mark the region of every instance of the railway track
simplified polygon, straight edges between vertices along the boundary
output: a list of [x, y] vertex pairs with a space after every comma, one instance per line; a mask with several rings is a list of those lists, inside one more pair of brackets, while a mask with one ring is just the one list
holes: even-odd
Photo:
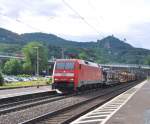
[[105, 103], [111, 99], [137, 84], [137, 82], [134, 83], [130, 84], [127, 84], [122, 87], [120, 86], [115, 87], [115, 89], [112, 89], [102, 93], [102, 94], [96, 96], [92, 98], [88, 98], [85, 100], [76, 104], [61, 109], [56, 111], [47, 113], [37, 117], [31, 119], [20, 123], [23, 124], [28, 124], [32, 123], [41, 124], [67, 124], [84, 114], [97, 107]]
[[[79, 111], [81, 111], [80, 113], [85, 113], [83, 112], [88, 111], [87, 108], [92, 108], [97, 105], [96, 104], [96, 103], [100, 105], [101, 104], [109, 100], [115, 96], [126, 90], [136, 84], [138, 83], [136, 82], [134, 83], [130, 83], [122, 85], [119, 85], [117, 86], [104, 89], [94, 90], [92, 92], [74, 95], [67, 98], [63, 98], [58, 100], [48, 102], [44, 104], [40, 104], [35, 106], [28, 107], [22, 110], [22, 109], [18, 111], [13, 112], [13, 111], [10, 112], [0, 116], [0, 120], [1, 124], [18, 124], [18, 123], [22, 124], [31, 123], [36, 123], [40, 121], [43, 120], [45, 121], [41, 123], [52, 123], [58, 124], [60, 121], [60, 123], [64, 123], [68, 121], [69, 120], [73, 120], [70, 118], [74, 118], [79, 116]], [[88, 105], [88, 103], [92, 105], [93, 105], [93, 107], [87, 106], [88, 107], [83, 107], [82, 111], [80, 110], [78, 109], [85, 105]], [[95, 103], [92, 103], [92, 101], [95, 101]], [[68, 112], [72, 113], [72, 115], [68, 113]], [[57, 122], [54, 122], [54, 120], [57, 120]], [[98, 99], [100, 100], [95, 100]], [[47, 120], [48, 117], [48, 122]], [[75, 111], [76, 109], [76, 113]], [[78, 112], [78, 116], [77, 114]]]
[[[22, 100], [18, 101], [18, 100], [11, 103], [5, 103], [4, 105], [4, 103], [0, 105], [0, 115], [1, 115], [12, 112], [21, 110], [31, 107], [44, 104], [51, 102], [55, 102], [54, 101], [63, 99], [77, 95], [77, 94], [69, 94], [71, 95], [65, 94], [58, 94], [55, 92], [56, 93], [52, 93], [47, 96], [46, 94], [46, 96], [42, 96], [30, 99], [25, 99], [25, 101], [22, 97]], [[82, 92], [84, 93], [88, 92], [88, 91], [84, 91], [86, 92]], [[78, 93], [78, 96], [80, 94], [82, 93]], [[91, 90], [89, 91], [91, 92], [93, 91]]]
[[32, 101], [36, 101], [48, 98], [54, 96], [58, 96], [56, 95], [51, 95], [47, 96], [43, 96], [30, 99], [31, 98], [27, 99], [24, 99], [16, 101], [5, 103], [4, 103], [0, 105], [0, 110], [2, 108], [6, 108], [17, 105], [24, 103], [27, 103]]
[[58, 100], [65, 98], [66, 98], [66, 96], [62, 96], [57, 94], [56, 95], [52, 95], [44, 97], [37, 98], [33, 99], [25, 100], [12, 103], [6, 104], [4, 104], [0, 106], [0, 115], [1, 115], [12, 112], [21, 110], [31, 107], [39, 105], [44, 104]]
[[0, 99], [0, 104], [1, 102], [0, 107], [4, 107], [6, 104], [15, 103], [27, 100], [32, 100], [38, 98], [36, 99], [45, 98], [42, 96], [49, 97], [50, 95], [54, 95], [58, 93], [55, 91], [47, 91], [43, 92], [39, 92], [31, 94], [27, 94], [15, 96], [14, 96], [7, 97], [7, 94], [5, 99], [5, 97]]

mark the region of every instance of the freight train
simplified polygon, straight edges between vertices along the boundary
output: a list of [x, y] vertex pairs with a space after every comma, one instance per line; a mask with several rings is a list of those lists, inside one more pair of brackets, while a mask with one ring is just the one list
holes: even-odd
[[52, 87], [53, 89], [57, 89], [61, 91], [74, 91], [83, 90], [87, 88], [100, 87], [104, 85], [113, 85], [119, 83], [123, 83], [136, 80], [136, 75], [132, 73], [126, 72], [117, 71], [111, 70], [106, 70], [101, 67], [100, 66], [99, 64], [83, 60], [77, 59], [57, 59], [55, 63], [53, 73], [53, 82]]

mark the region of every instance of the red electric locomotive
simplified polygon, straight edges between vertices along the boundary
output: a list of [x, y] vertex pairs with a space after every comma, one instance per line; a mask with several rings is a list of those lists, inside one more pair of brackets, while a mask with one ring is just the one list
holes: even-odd
[[103, 81], [103, 77], [102, 70], [97, 63], [89, 62], [84, 60], [74, 59], [57, 59], [54, 67], [53, 78], [53, 85], [52, 85], [54, 89], [57, 89], [61, 91], [76, 91], [85, 87], [89, 86], [91, 87], [101, 85]]

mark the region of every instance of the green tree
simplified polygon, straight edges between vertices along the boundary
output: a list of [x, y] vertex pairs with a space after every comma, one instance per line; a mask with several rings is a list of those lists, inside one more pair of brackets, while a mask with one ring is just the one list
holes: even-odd
[[85, 52], [81, 52], [79, 55], [79, 59], [87, 60], [88, 58], [87, 54]]
[[0, 85], [1, 87], [4, 83], [4, 81], [1, 71], [0, 73]]
[[23, 48], [23, 52], [25, 56], [25, 62], [23, 66], [23, 68], [26, 73], [35, 74], [37, 63], [37, 52], [39, 53], [38, 55], [39, 61], [38, 59], [39, 65], [39, 72], [41, 73], [42, 71], [47, 69], [48, 61], [48, 59], [47, 48], [42, 45], [41, 43], [35, 42], [31, 42], [29, 43]]
[[30, 74], [34, 73], [33, 72], [31, 65], [31, 63], [29, 62], [25, 62], [23, 65], [23, 73]]
[[148, 55], [145, 60], [145, 64], [150, 65], [150, 55]]
[[5, 74], [12, 75], [16, 75], [22, 73], [22, 66], [20, 61], [15, 59], [11, 59], [7, 61], [4, 65], [4, 66], [3, 70]]

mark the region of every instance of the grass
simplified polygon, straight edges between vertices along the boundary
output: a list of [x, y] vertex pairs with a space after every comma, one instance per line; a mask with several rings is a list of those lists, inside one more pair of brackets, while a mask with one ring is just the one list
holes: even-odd
[[148, 76], [147, 79], [148, 80], [150, 81], [150, 76]]
[[16, 82], [8, 83], [4, 83], [4, 85], [2, 86], [0, 86], [0, 90], [2, 88], [14, 88], [17, 87], [15, 88], [20, 87], [31, 86], [44, 85], [49, 85], [51, 82], [51, 80], [46, 79], [48, 80], [43, 79], [45, 80], [41, 79], [40, 79], [36, 81], [32, 81], [20, 82]]

